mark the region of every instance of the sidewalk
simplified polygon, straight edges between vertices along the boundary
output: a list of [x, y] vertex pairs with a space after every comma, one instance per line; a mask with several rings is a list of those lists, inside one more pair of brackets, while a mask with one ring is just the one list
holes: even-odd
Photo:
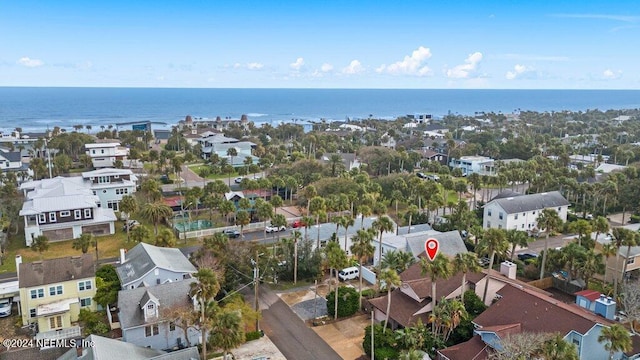
[[232, 351], [233, 354], [237, 360], [250, 360], [259, 358], [263, 358], [271, 360], [287, 360], [284, 356], [268, 337], [266, 335], [259, 339], [248, 342], [244, 344], [240, 347]]

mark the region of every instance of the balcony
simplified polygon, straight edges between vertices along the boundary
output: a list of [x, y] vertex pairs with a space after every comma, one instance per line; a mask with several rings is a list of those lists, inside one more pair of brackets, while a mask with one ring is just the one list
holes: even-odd
[[62, 329], [54, 330], [43, 332], [39, 332], [35, 337], [36, 340], [44, 339], [53, 340], [57, 340], [73, 338], [78, 338], [82, 336], [81, 330], [80, 326], [73, 326], [71, 327]]

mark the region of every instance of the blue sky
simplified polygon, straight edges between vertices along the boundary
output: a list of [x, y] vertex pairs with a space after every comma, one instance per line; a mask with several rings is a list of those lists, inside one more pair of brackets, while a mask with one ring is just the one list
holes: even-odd
[[0, 86], [195, 87], [232, 88], [473, 88], [512, 89], [640, 89], [640, 46], [640, 4], [636, 1], [457, 1], [262, 1], [62, 1], [5, 1], [0, 5]]

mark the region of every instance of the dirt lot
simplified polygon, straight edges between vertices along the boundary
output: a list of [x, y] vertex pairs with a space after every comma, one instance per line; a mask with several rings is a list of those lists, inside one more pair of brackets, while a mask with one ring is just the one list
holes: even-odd
[[370, 322], [369, 315], [358, 315], [337, 322], [312, 328], [316, 333], [340, 355], [343, 359], [352, 360], [360, 358], [364, 353], [362, 346], [365, 328]]

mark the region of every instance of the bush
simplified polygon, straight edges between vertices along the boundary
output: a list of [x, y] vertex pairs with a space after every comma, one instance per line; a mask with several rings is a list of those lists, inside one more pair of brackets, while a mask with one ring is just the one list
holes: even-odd
[[377, 294], [377, 292], [373, 289], [366, 289], [362, 291], [362, 297], [367, 299], [375, 297]]
[[[373, 324], [373, 330], [374, 334], [375, 358], [384, 359], [384, 357], [379, 357], [377, 349], [385, 348], [389, 348], [393, 349], [397, 347], [397, 343], [394, 332], [389, 329], [383, 333], [383, 324]], [[362, 344], [366, 354], [370, 357], [371, 355], [371, 325], [368, 325], [365, 329], [364, 339]], [[394, 359], [397, 357], [392, 357], [389, 359]]]
[[632, 215], [631, 214], [629, 222], [632, 223], [639, 223], [640, 221], [640, 215], [634, 215], [636, 214]]
[[245, 336], [246, 336], [246, 340], [247, 342], [251, 341], [256, 340], [262, 337], [262, 332], [260, 331], [253, 331], [251, 332], [247, 332]]
[[79, 320], [83, 325], [84, 329], [84, 335], [87, 336], [91, 334], [102, 335], [107, 333], [110, 329], [108, 325], [105, 320], [105, 314], [102, 312], [93, 312], [89, 310], [85, 309], [80, 309]]
[[398, 351], [393, 348], [389, 347], [384, 347], [382, 348], [377, 348], [373, 351], [375, 351], [375, 358], [378, 359], [398, 359], [399, 353]]
[[[357, 290], [353, 288], [349, 287], [341, 286], [338, 291], [338, 317], [344, 317], [349, 316], [355, 314], [358, 310], [358, 303], [359, 298]], [[327, 296], [327, 304], [328, 314], [332, 317], [334, 316], [335, 296], [335, 291], [331, 291]]]

